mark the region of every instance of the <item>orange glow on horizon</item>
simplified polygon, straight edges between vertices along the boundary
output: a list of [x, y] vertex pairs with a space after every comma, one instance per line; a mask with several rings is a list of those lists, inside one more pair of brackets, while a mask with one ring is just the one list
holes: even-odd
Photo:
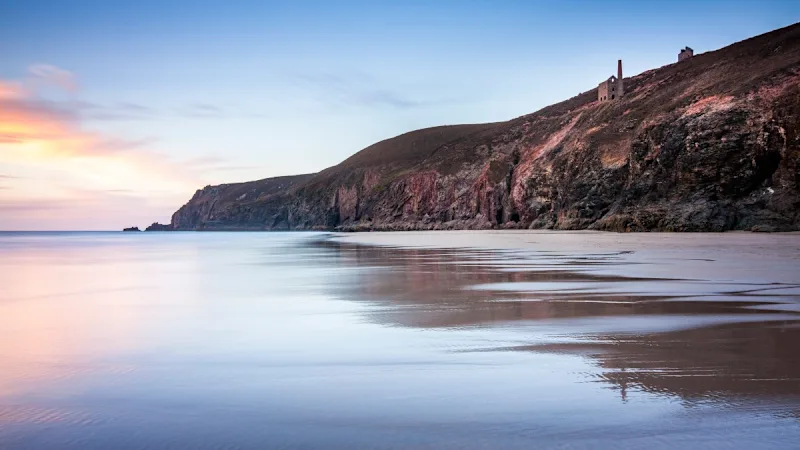
[[[102, 206], [112, 209], [114, 203], [127, 203], [139, 210], [151, 208], [155, 216], [152, 220], [163, 219], [164, 214], [177, 208], [202, 182], [191, 168], [182, 167], [163, 155], [126, 140], [83, 130], [77, 117], [70, 117], [67, 113], [53, 109], [19, 84], [0, 80], [0, 193], [0, 229], [36, 228], [49, 214], [33, 214], [32, 207], [25, 207], [26, 203], [34, 202], [44, 209], [53, 204], [71, 202], [71, 213], [75, 218], [103, 216]], [[127, 225], [134, 216], [129, 219], [117, 217], [113, 227]], [[126, 209], [117, 207], [114, 212], [117, 216], [126, 215]], [[34, 227], [26, 226], [26, 214], [34, 221]], [[65, 228], [55, 224], [44, 224], [45, 228]]]

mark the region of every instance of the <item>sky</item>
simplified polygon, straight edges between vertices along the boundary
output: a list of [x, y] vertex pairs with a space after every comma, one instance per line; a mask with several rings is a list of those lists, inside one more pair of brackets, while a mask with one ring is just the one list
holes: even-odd
[[626, 77], [676, 61], [679, 48], [689, 45], [697, 54], [800, 21], [800, 2], [794, 0], [622, 1], [569, 0], [235, 1], [0, 0], [0, 230], [115, 230], [134, 225], [142, 227], [156, 221], [168, 224], [171, 214], [203, 186], [319, 171], [378, 141], [415, 129], [448, 124], [491, 122], [511, 119], [593, 88], [616, 71], [616, 61], [623, 58]]

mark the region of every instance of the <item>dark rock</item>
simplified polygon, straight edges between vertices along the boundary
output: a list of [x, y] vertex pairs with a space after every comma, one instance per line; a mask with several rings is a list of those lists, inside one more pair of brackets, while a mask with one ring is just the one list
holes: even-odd
[[134, 226], [135, 227], [131, 227], [125, 228], [124, 227], [123, 232], [137, 232], [141, 231], [139, 228]]
[[145, 231], [173, 231], [173, 229], [171, 224], [161, 224], [156, 222], [149, 225], [151, 226], [146, 227]]

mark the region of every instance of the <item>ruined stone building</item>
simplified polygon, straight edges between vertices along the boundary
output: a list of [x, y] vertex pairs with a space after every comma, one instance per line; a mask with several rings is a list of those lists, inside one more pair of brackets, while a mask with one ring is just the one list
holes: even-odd
[[618, 68], [616, 77], [612, 75], [610, 78], [600, 83], [598, 87], [598, 101], [606, 101], [615, 99], [623, 96], [624, 92], [622, 64], [622, 60], [618, 60]]
[[678, 56], [678, 61], [680, 62], [693, 57], [693, 49], [687, 46], [683, 50], [682, 48]]

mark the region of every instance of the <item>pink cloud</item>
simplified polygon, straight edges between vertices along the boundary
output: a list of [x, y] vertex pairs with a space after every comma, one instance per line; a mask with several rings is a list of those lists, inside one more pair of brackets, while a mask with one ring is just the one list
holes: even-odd
[[78, 90], [78, 85], [76, 77], [72, 72], [47, 64], [36, 64], [29, 67], [29, 72], [33, 77], [34, 82], [39, 83], [50, 84], [61, 88], [65, 90], [73, 92]]
[[[0, 80], [0, 171], [13, 179], [13, 189], [0, 189], [0, 229], [65, 229], [101, 224], [105, 227], [120, 228], [134, 223], [145, 224], [168, 216], [199, 186], [205, 184], [198, 175], [204, 169], [178, 162], [151, 147], [153, 139], [134, 139], [83, 130], [80, 116], [61, 109], [38, 96], [36, 89], [23, 89], [23, 83]], [[74, 75], [68, 71], [47, 65], [37, 65], [30, 69], [35, 79], [69, 90], [77, 89]], [[148, 215], [152, 220], [141, 222]]]

